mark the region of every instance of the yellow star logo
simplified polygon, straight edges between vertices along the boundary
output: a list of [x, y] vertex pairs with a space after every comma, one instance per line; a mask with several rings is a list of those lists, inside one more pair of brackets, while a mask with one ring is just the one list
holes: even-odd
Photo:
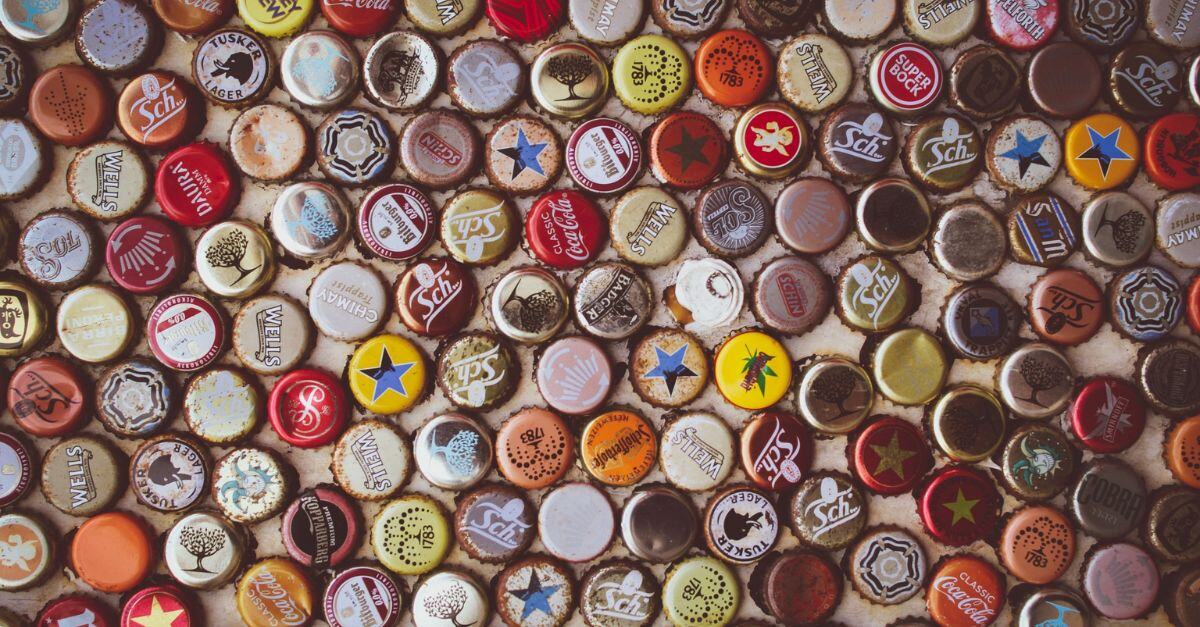
[[142, 627], [173, 627], [175, 620], [184, 612], [183, 608], [171, 611], [164, 611], [159, 601], [159, 595], [156, 595], [151, 598], [151, 606], [150, 613], [139, 617], [131, 617], [131, 620]]
[[869, 445], [880, 458], [873, 474], [878, 475], [888, 470], [893, 471], [901, 480], [905, 479], [903, 465], [906, 460], [914, 456], [917, 452], [904, 449], [900, 446], [897, 432], [893, 432], [890, 443], [886, 447], [874, 444]]
[[957, 524], [960, 520], [965, 519], [974, 524], [973, 508], [979, 501], [979, 499], [966, 499], [961, 488], [957, 492], [956, 501], [944, 503], [942, 505], [953, 512], [953, 517], [951, 525]]

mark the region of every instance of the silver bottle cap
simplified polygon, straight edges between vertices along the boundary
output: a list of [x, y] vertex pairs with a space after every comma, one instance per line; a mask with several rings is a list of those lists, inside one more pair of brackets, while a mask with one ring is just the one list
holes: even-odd
[[480, 481], [490, 470], [493, 458], [492, 434], [483, 425], [463, 414], [451, 412], [436, 416], [427, 422], [414, 434], [413, 443], [414, 457], [419, 471], [431, 483], [443, 489], [458, 490], [464, 489]]
[[286, 90], [299, 104], [318, 109], [329, 109], [352, 97], [356, 89], [359, 76], [359, 62], [354, 48], [335, 32], [326, 30], [313, 30], [298, 36], [289, 43], [282, 57], [281, 64], [282, 81]]
[[504, 335], [516, 341], [526, 343], [538, 343], [546, 341], [555, 335], [567, 320], [569, 297], [561, 281], [552, 272], [534, 267], [512, 269], [500, 279], [491, 290], [489, 312], [498, 330]]
[[428, 38], [412, 31], [395, 31], [382, 36], [370, 49], [365, 58], [363, 72], [366, 92], [370, 99], [387, 108], [403, 111], [414, 110], [427, 103], [435, 93], [442, 73], [442, 62], [437, 49]]
[[289, 254], [303, 259], [314, 260], [332, 256], [342, 249], [349, 235], [350, 211], [345, 198], [334, 186], [320, 182], [300, 182], [286, 187], [277, 198], [270, 214], [271, 233]]
[[625, 504], [621, 516], [621, 535], [626, 546], [632, 554], [647, 561], [659, 563], [671, 562], [684, 555], [694, 543], [699, 525], [697, 513], [690, 499], [674, 489], [664, 486], [654, 486], [639, 490], [633, 494]]
[[244, 554], [244, 542], [241, 530], [219, 514], [205, 511], [198, 511], [180, 518], [172, 527], [166, 536], [164, 552], [164, 562], [169, 573], [180, 583], [191, 588], [211, 589], [219, 587], [230, 581], [241, 568]]
[[0, 0], [0, 24], [9, 35], [18, 40], [36, 46], [50, 45], [75, 27], [75, 15], [79, 4], [74, 0], [44, 0], [40, 2], [30, 2], [26, 0]]

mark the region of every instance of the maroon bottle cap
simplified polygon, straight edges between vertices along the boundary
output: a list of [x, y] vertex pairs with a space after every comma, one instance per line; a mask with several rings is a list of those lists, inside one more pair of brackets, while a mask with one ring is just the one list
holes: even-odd
[[855, 476], [872, 491], [886, 495], [897, 495], [911, 490], [933, 466], [933, 460], [927, 439], [916, 426], [897, 417], [883, 416], [868, 423], [852, 444], [852, 457], [850, 467]]
[[0, 475], [0, 507], [5, 507], [21, 499], [28, 490], [33, 472], [34, 459], [31, 455], [31, 449], [25, 444], [23, 440], [5, 431], [0, 431], [0, 467], [3, 471]]
[[108, 239], [105, 258], [109, 274], [119, 286], [135, 294], [154, 294], [174, 285], [185, 270], [189, 256], [186, 241], [169, 222], [157, 216], [147, 215], [128, 219], [114, 228]]
[[1148, 177], [1159, 186], [1172, 191], [1180, 191], [1200, 187], [1200, 115], [1193, 113], [1175, 113], [1159, 118], [1145, 131], [1144, 166]]
[[743, 469], [749, 479], [761, 488], [776, 491], [786, 490], [801, 483], [812, 464], [814, 447], [812, 437], [808, 429], [801, 420], [790, 414], [779, 412], [764, 412], [752, 416], [742, 430], [740, 438], [741, 458]]
[[578, 268], [586, 264], [598, 255], [604, 242], [606, 227], [600, 210], [596, 204], [581, 193], [573, 190], [556, 190], [540, 197], [529, 210], [525, 224], [525, 236], [530, 250], [538, 260], [556, 269], [567, 270]]
[[987, 0], [986, 5], [986, 19], [990, 37], [998, 43], [1015, 50], [1024, 51], [1033, 50], [1049, 41], [1057, 28], [1059, 16], [1059, 0], [1052, 0], [1040, 2], [1025, 2], [1018, 0]]
[[650, 165], [655, 176], [663, 183], [684, 189], [696, 189], [708, 184], [724, 170], [729, 158], [729, 150], [725, 132], [709, 117], [695, 112], [681, 111], [670, 114], [654, 126], [649, 138]]
[[[132, 593], [124, 603], [119, 625], [123, 627], [143, 627], [150, 625], [161, 627], [189, 627], [200, 623], [199, 619], [184, 593], [174, 586], [149, 586]], [[88, 626], [85, 622], [70, 622], [66, 619], [60, 619], [56, 627], [65, 627], [69, 625]]]
[[351, 37], [368, 37], [381, 32], [389, 27], [394, 21], [399, 8], [399, 0], [320, 0], [320, 7], [322, 14], [333, 28]]
[[928, 533], [935, 539], [948, 546], [963, 546], [984, 538], [996, 526], [1001, 499], [998, 490], [988, 476], [972, 468], [954, 466], [940, 469], [931, 479], [919, 499], [919, 516]]
[[1122, 380], [1110, 377], [1101, 377], [1090, 381], [1080, 390], [1068, 414], [1073, 433], [1087, 448], [1097, 453], [1118, 453], [1130, 447], [1139, 439], [1146, 425], [1146, 412], [1144, 402], [1134, 386]]
[[557, 31], [563, 23], [566, 15], [564, 0], [486, 0], [486, 14], [495, 31], [501, 36], [523, 42], [530, 42], [542, 39]]
[[212, 363], [225, 348], [226, 336], [225, 322], [220, 312], [207, 298], [194, 294], [182, 293], [167, 297], [159, 301], [150, 312], [147, 322], [146, 335], [150, 349], [159, 362], [172, 369], [182, 371], [193, 371], [201, 369]]
[[450, 258], [429, 258], [423, 259], [408, 267], [397, 282], [395, 292], [397, 310], [402, 322], [413, 332], [428, 336], [441, 336], [461, 329], [470, 319], [474, 312], [477, 301], [477, 289], [471, 272], [466, 267]]
[[280, 437], [288, 443], [303, 448], [316, 448], [332, 442], [343, 430], [349, 414], [345, 388], [335, 376], [323, 370], [305, 368], [289, 372], [276, 382], [269, 396], [268, 415], [271, 425]]
[[55, 355], [46, 355], [20, 363], [9, 380], [7, 395], [9, 411], [18, 426], [31, 435], [42, 437], [57, 437], [73, 432], [82, 426], [88, 416], [87, 388], [88, 384], [79, 370], [70, 361]]
[[227, 217], [235, 204], [238, 191], [237, 184], [225, 155], [215, 144], [200, 142], [181, 147], [167, 155], [160, 163], [156, 172], [155, 195], [164, 213], [174, 221], [184, 226], [199, 227], [207, 226]]
[[626, 123], [610, 118], [595, 118], [578, 126], [568, 139], [565, 156], [567, 170], [578, 185], [587, 191], [599, 194], [617, 193], [625, 189], [639, 177], [644, 160], [642, 145], [636, 133]]
[[[394, 627], [398, 624], [402, 611], [403, 592], [391, 575], [379, 568], [371, 566], [356, 566], [343, 570], [333, 577], [325, 591], [323, 604], [326, 618], [331, 627], [357, 627], [368, 624], [384, 627]], [[365, 617], [370, 617], [371, 621], [367, 621]]]
[[83, 627], [116, 627], [117, 623], [112, 617], [112, 610], [99, 599], [82, 595], [70, 595], [53, 600], [46, 604], [38, 614], [36, 620], [36, 627], [64, 627], [70, 625], [75, 625]]
[[361, 538], [361, 526], [357, 510], [348, 498], [340, 492], [332, 488], [321, 486], [301, 492], [284, 513], [281, 528], [284, 546], [291, 557], [305, 566], [321, 569], [336, 566], [353, 555]]
[[427, 248], [436, 234], [436, 215], [428, 196], [413, 186], [401, 183], [393, 183], [377, 187], [367, 194], [362, 201], [358, 216], [358, 232], [364, 244], [375, 254], [386, 259], [400, 261], [417, 256]]

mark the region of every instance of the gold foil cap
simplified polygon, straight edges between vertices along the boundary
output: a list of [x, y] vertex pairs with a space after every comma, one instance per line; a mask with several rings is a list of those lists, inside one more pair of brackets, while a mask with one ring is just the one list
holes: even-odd
[[124, 299], [114, 290], [104, 285], [94, 284], [78, 288], [65, 296], [60, 303], [57, 314], [57, 333], [65, 349], [77, 359], [90, 363], [103, 363], [116, 358], [125, 350], [132, 338], [134, 332], [129, 308]]
[[0, 357], [18, 357], [24, 355], [34, 348], [45, 333], [47, 323], [45, 306], [40, 296], [24, 283], [12, 281], [0, 281]]
[[610, 78], [606, 63], [593, 49], [582, 43], [569, 42], [551, 46], [542, 51], [533, 62], [530, 74], [532, 95], [539, 106], [552, 115], [570, 118], [581, 118], [597, 111], [604, 103], [608, 94]]

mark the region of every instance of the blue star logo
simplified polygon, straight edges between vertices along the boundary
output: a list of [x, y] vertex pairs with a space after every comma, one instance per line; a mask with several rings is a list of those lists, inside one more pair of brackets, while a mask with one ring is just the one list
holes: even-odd
[[669, 395], [673, 395], [674, 389], [678, 379], [685, 377], [696, 377], [697, 373], [683, 363], [689, 345], [683, 344], [671, 354], [656, 346], [654, 347], [657, 364], [643, 377], [647, 379], [662, 379], [668, 390]]
[[562, 587], [561, 585], [543, 586], [540, 581], [536, 569], [532, 569], [528, 586], [523, 589], [510, 590], [506, 592], [524, 602], [521, 618], [522, 622], [536, 611], [540, 611], [549, 616], [552, 612], [550, 605], [550, 598]]
[[1108, 135], [1103, 135], [1088, 125], [1087, 129], [1091, 143], [1090, 147], [1078, 156], [1077, 159], [1088, 160], [1095, 160], [1099, 166], [1103, 178], [1107, 179], [1110, 166], [1113, 161], [1130, 161], [1134, 159], [1117, 145], [1120, 140], [1121, 127], [1114, 128]]
[[513, 168], [511, 178], [514, 179], [527, 168], [541, 175], [545, 175], [542, 167], [538, 161], [538, 157], [547, 146], [547, 143], [530, 144], [523, 130], [518, 128], [517, 144], [513, 147], [498, 150], [513, 160]]
[[1018, 161], [1019, 177], [1024, 177], [1030, 165], [1040, 165], [1050, 167], [1041, 152], [1041, 148], [1046, 138], [1045, 134], [1031, 139], [1026, 137], [1021, 131], [1016, 130], [1016, 147], [998, 155], [1002, 157]]
[[385, 345], [382, 352], [379, 364], [376, 368], [365, 368], [359, 369], [360, 373], [368, 377], [374, 381], [374, 387], [371, 401], [376, 401], [389, 390], [395, 391], [404, 397], [408, 397], [403, 381], [403, 376], [414, 366], [415, 362], [394, 364], [390, 355]]

